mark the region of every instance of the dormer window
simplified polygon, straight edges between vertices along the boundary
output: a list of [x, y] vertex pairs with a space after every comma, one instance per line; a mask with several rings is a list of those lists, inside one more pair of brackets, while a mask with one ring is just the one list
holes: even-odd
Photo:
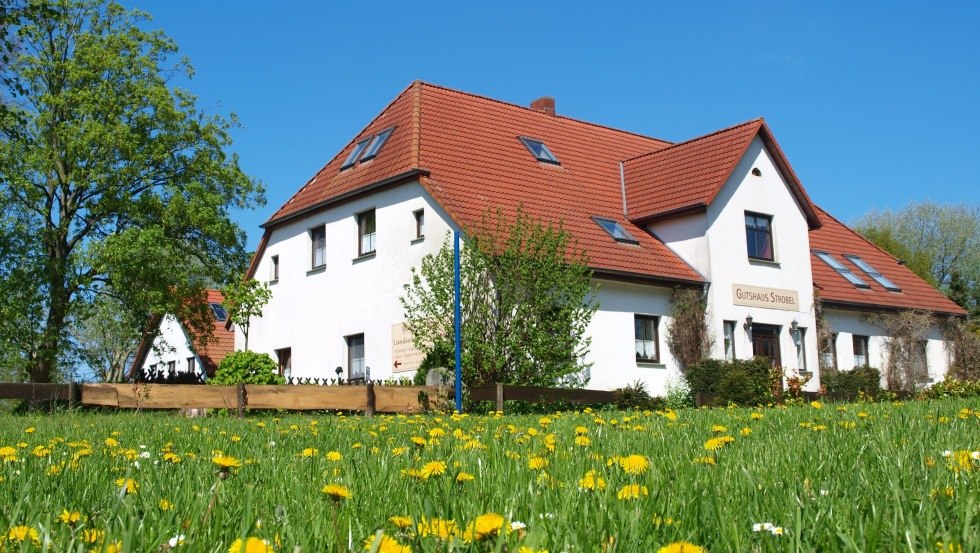
[[227, 313], [225, 309], [221, 304], [217, 303], [211, 303], [210, 306], [215, 317], [217, 321], [225, 321], [227, 318]]
[[612, 237], [618, 242], [634, 244], [639, 244], [638, 240], [628, 233], [622, 225], [615, 220], [597, 217], [592, 217], [592, 219]]
[[525, 146], [535, 157], [539, 161], [556, 165], [560, 165], [560, 163], [554, 155], [542, 141], [524, 137], [519, 137], [521, 141]]
[[372, 137], [368, 137], [358, 142], [353, 149], [340, 168], [340, 170], [346, 169], [356, 164], [372, 139]]
[[381, 148], [382, 148], [394, 130], [394, 126], [383, 131], [374, 137], [360, 159], [361, 162], [367, 161], [376, 157]]
[[851, 261], [855, 265], [886, 289], [895, 292], [901, 292], [900, 288], [859, 257], [855, 255], [845, 254], [844, 257]]
[[848, 268], [831, 255], [829, 253], [818, 251], [814, 251], [813, 253], [824, 262], [852, 284], [859, 288], [870, 288], [870, 286], [856, 275]]

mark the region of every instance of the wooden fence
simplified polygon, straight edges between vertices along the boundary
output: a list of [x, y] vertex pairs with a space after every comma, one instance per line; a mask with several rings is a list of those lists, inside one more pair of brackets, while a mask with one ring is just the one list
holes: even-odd
[[[373, 384], [341, 386], [297, 385], [247, 385], [219, 386], [184, 384], [154, 384], [138, 383], [116, 384], [0, 384], [0, 399], [20, 399], [36, 403], [53, 400], [67, 401], [70, 407], [85, 406], [131, 409], [168, 409], [221, 408], [235, 410], [240, 414], [246, 409], [319, 410], [362, 411], [369, 415], [376, 413], [411, 413], [452, 405], [445, 400], [452, 397], [454, 389], [434, 386], [377, 386]], [[515, 400], [537, 403], [562, 402], [580, 404], [601, 404], [615, 402], [615, 395], [612, 391], [497, 385], [466, 388], [469, 399], [495, 401], [497, 411], [504, 411], [504, 402]]]

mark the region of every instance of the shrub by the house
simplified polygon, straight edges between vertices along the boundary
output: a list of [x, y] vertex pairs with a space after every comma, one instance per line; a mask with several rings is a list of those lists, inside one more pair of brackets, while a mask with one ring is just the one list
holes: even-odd
[[280, 385], [285, 383], [285, 379], [278, 375], [277, 365], [268, 354], [249, 351], [237, 351], [224, 358], [219, 365], [213, 377], [208, 380], [208, 384], [217, 385], [231, 385], [239, 383], [261, 385]]
[[848, 398], [857, 398], [862, 392], [865, 396], [878, 397], [881, 392], [881, 375], [878, 369], [868, 366], [863, 366], [847, 371], [827, 370], [821, 376], [821, 383], [827, 391], [841, 393]]
[[699, 392], [712, 395], [717, 403], [722, 404], [733, 403], [743, 405], [764, 405], [774, 401], [769, 360], [765, 358], [754, 358], [750, 360], [737, 359], [733, 361], [713, 359], [705, 359], [688, 367], [685, 377], [693, 395]]

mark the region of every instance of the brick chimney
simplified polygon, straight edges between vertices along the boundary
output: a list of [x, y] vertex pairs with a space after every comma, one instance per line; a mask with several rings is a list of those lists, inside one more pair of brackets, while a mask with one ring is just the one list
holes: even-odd
[[530, 107], [533, 110], [545, 113], [554, 116], [556, 113], [556, 103], [554, 97], [545, 96], [534, 100], [531, 102]]

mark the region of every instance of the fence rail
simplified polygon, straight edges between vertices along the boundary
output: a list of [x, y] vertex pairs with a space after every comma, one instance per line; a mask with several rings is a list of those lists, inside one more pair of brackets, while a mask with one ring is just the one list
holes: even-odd
[[581, 404], [602, 404], [615, 402], [615, 393], [611, 391], [582, 389], [574, 389], [552, 388], [533, 386], [514, 386], [498, 384], [495, 385], [467, 388], [471, 400], [480, 400], [495, 401], [497, 411], [504, 411], [504, 401], [518, 400], [536, 403], [546, 403], [563, 402]]

